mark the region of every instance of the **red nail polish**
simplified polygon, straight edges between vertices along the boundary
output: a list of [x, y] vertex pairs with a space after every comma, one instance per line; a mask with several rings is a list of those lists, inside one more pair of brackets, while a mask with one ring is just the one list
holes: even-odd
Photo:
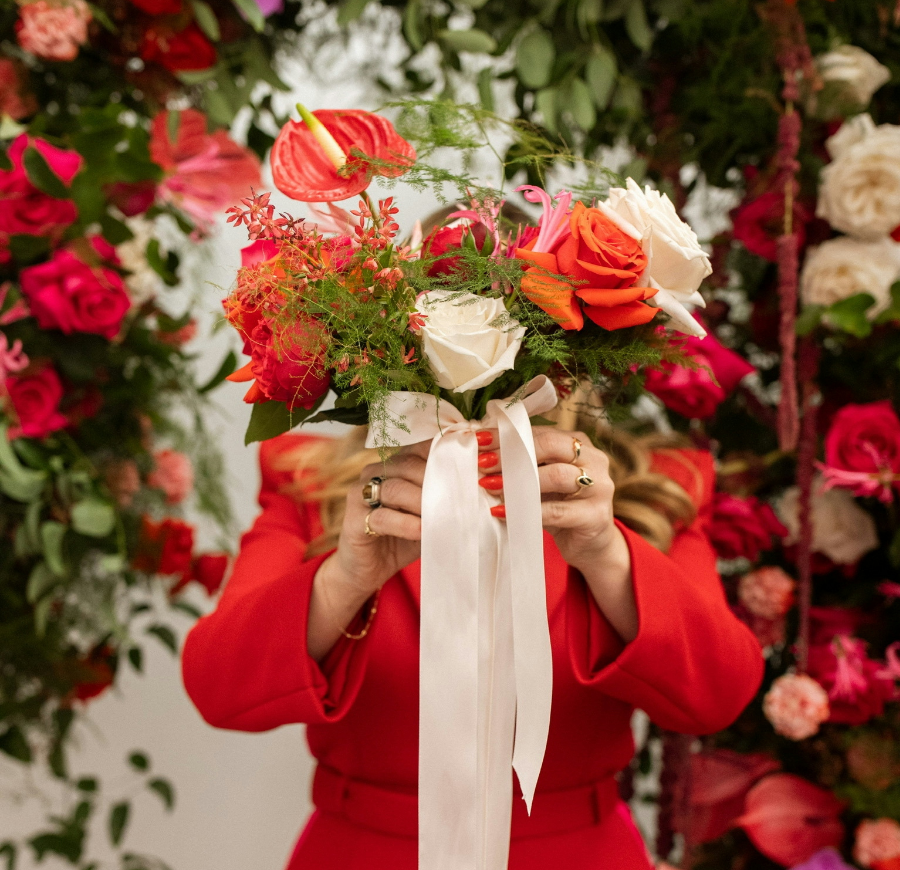
[[491, 515], [497, 518], [506, 519], [506, 506], [503, 504], [491, 506], [490, 511]]
[[498, 463], [499, 457], [496, 452], [491, 451], [480, 454], [477, 461], [479, 468], [483, 468], [485, 469], [495, 467]]
[[479, 446], [485, 447], [490, 445], [493, 440], [493, 436], [491, 432], [484, 430], [480, 430], [476, 432], [476, 440]]
[[502, 474], [494, 474], [492, 475], [486, 475], [479, 479], [478, 484], [487, 490], [501, 490], [503, 486], [503, 481]]

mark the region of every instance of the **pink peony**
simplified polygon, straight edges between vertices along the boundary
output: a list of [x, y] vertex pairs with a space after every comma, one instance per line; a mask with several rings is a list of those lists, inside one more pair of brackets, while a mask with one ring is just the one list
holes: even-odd
[[122, 278], [117, 272], [103, 265], [91, 266], [68, 250], [57, 250], [50, 261], [23, 269], [20, 275], [21, 289], [42, 329], [58, 329], [67, 334], [78, 332], [98, 334], [112, 340], [119, 332], [124, 318], [131, 306]]
[[773, 536], [784, 537], [788, 531], [778, 520], [770, 506], [752, 496], [743, 498], [720, 492], [714, 496], [712, 517], [708, 529], [710, 539], [719, 557], [724, 559], [745, 558], [755, 562], [762, 551], [771, 549]]
[[104, 480], [113, 498], [121, 508], [127, 508], [132, 504], [134, 497], [141, 489], [140, 473], [134, 459], [119, 459], [111, 461], [104, 469]]
[[56, 372], [51, 366], [47, 365], [29, 374], [9, 377], [5, 383], [13, 409], [18, 420], [18, 425], [10, 429], [10, 437], [19, 437], [42, 438], [54, 431], [61, 429], [68, 424], [68, 420], [59, 410], [58, 406], [64, 394], [63, 386]]
[[22, 350], [22, 341], [16, 340], [10, 347], [6, 335], [0, 332], [0, 387], [2, 387], [6, 380], [8, 375], [23, 370], [28, 364], [28, 358]]
[[70, 184], [84, 162], [78, 153], [59, 149], [41, 140], [21, 134], [10, 145], [7, 155], [12, 165], [12, 169], [0, 172], [0, 235], [51, 235], [77, 220], [77, 211], [72, 201], [53, 198], [38, 190], [30, 181], [25, 172], [22, 160], [25, 149], [31, 145], [43, 156], [50, 168], [65, 184]]
[[259, 160], [250, 150], [232, 141], [223, 129], [208, 134], [206, 116], [193, 108], [179, 112], [177, 137], [174, 143], [169, 137], [169, 111], [162, 112], [155, 117], [151, 126], [150, 154], [153, 160], [163, 168], [165, 176], [158, 188], [159, 198], [183, 210], [194, 220], [202, 233], [209, 230], [217, 214], [261, 184]]
[[19, 12], [20, 18], [16, 23], [17, 41], [24, 50], [47, 60], [66, 61], [74, 60], [78, 53], [80, 46], [86, 44], [88, 37], [88, 25], [92, 19], [91, 11], [85, 0], [60, 0], [56, 3], [45, 0], [36, 0], [21, 6]]
[[796, 582], [780, 568], [767, 565], [742, 577], [739, 583], [738, 594], [740, 600], [750, 613], [768, 620], [775, 620], [785, 615], [793, 604]]
[[900, 857], [900, 825], [897, 821], [887, 818], [882, 818], [875, 820], [863, 820], [856, 830], [853, 857], [860, 864], [868, 868], [874, 867], [877, 863]]
[[763, 701], [763, 712], [777, 733], [796, 741], [803, 740], [817, 733], [821, 724], [829, 719], [830, 712], [828, 695], [821, 685], [809, 676], [802, 674], [785, 674], [774, 681]]
[[176, 504], [182, 502], [193, 489], [194, 481], [193, 469], [189, 459], [186, 455], [177, 451], [167, 449], [159, 451], [154, 454], [155, 468], [147, 475], [147, 483], [150, 487], [162, 490], [168, 504]]
[[664, 362], [661, 369], [646, 370], [645, 388], [660, 399], [666, 407], [688, 418], [703, 419], [713, 416], [719, 405], [734, 391], [741, 380], [755, 371], [753, 366], [736, 353], [723, 346], [712, 334], [707, 334], [703, 339], [688, 335], [683, 341], [683, 351], [700, 367], [696, 369]]
[[22, 67], [9, 58], [0, 57], [0, 115], [5, 114], [15, 120], [19, 120], [37, 112], [37, 104], [33, 95], [26, 92], [22, 79]]

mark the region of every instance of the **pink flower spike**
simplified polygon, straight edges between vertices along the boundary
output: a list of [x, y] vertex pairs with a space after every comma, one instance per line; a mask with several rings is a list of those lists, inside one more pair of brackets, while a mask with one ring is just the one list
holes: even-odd
[[896, 642], [887, 647], [885, 654], [886, 667], [876, 672], [875, 676], [880, 679], [891, 680], [900, 680], [900, 642]]
[[[4, 313], [0, 314], [0, 325], [7, 325], [30, 316], [30, 311], [27, 304], [24, 299], [19, 299]], [[0, 311], [2, 309], [11, 285], [11, 281], [0, 285]]]
[[878, 587], [878, 591], [883, 595], [889, 598], [900, 598], [900, 583], [898, 583], [887, 581], [883, 581]]
[[0, 387], [4, 384], [8, 374], [20, 371], [27, 367], [29, 360], [22, 350], [22, 341], [16, 340], [10, 348], [6, 335], [0, 332]]
[[846, 470], [832, 467], [817, 463], [817, 467], [822, 471], [823, 479], [823, 489], [828, 490], [836, 487], [849, 489], [857, 497], [876, 497], [885, 504], [890, 503], [893, 499], [892, 486], [898, 485], [897, 477], [889, 467], [885, 467], [876, 474], [868, 472]]
[[524, 185], [515, 190], [522, 192], [525, 200], [534, 203], [541, 203], [543, 207], [543, 214], [539, 222], [539, 235], [533, 247], [533, 252], [552, 252], [569, 228], [569, 215], [573, 194], [567, 191], [560, 191], [555, 198], [559, 204], [554, 207], [553, 202], [548, 193], [541, 188], [529, 185]]
[[866, 691], [868, 686], [864, 671], [864, 655], [861, 649], [862, 643], [854, 638], [844, 635], [834, 637], [830, 647], [836, 658], [837, 667], [832, 688], [829, 692], [829, 697], [833, 699], [843, 699], [852, 703], [858, 696]]

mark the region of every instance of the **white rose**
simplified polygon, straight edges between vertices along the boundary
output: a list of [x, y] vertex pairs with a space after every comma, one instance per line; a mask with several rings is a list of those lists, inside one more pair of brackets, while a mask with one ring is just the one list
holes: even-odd
[[869, 126], [869, 122], [861, 120], [842, 138], [828, 140], [836, 158], [822, 170], [817, 215], [827, 220], [835, 229], [861, 238], [874, 239], [890, 234], [900, 223], [900, 127], [891, 125]]
[[[817, 477], [813, 485], [812, 509], [813, 550], [823, 554], [837, 564], [848, 565], [855, 564], [864, 555], [879, 546], [874, 522], [869, 514], [857, 505], [849, 491], [839, 489], [823, 490], [822, 478]], [[797, 543], [799, 536], [799, 488], [793, 487], [787, 490], [776, 507], [778, 515], [790, 532], [784, 543], [789, 545]]]
[[900, 245], [887, 237], [874, 241], [864, 241], [850, 237], [839, 237], [825, 242], [808, 252], [801, 275], [801, 296], [804, 303], [829, 306], [856, 294], [865, 292], [873, 296], [877, 302], [865, 312], [871, 320], [886, 309], [891, 301], [890, 288], [900, 277]]
[[626, 189], [614, 188], [610, 190], [608, 200], [598, 204], [598, 208], [625, 232], [639, 240], [648, 259], [648, 265], [642, 279], [647, 285], [657, 289], [657, 294], [647, 302], [664, 310], [672, 319], [673, 327], [685, 333], [702, 337], [706, 334], [684, 305], [689, 304], [704, 307], [705, 303], [698, 291], [700, 284], [712, 271], [708, 256], [701, 247], [695, 233], [678, 215], [672, 203], [666, 195], [648, 187], [643, 190], [629, 177]]
[[879, 62], [870, 54], [857, 46], [843, 45], [816, 58], [816, 65], [823, 83], [835, 85], [839, 94], [857, 106], [867, 106], [876, 90], [890, 80], [890, 70]]
[[512, 369], [526, 330], [514, 319], [508, 316], [502, 299], [484, 297], [473, 294], [454, 294], [447, 291], [431, 291], [421, 295], [417, 302], [417, 310], [426, 316], [422, 330], [424, 354], [439, 386], [460, 393], [484, 387], [496, 379], [502, 372]]
[[836, 160], [851, 147], [864, 139], [877, 128], [869, 113], [862, 113], [844, 121], [836, 132], [826, 140], [825, 146], [832, 160]]

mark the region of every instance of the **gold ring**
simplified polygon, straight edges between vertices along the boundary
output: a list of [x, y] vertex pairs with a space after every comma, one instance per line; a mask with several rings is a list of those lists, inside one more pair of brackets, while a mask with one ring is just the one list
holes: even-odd
[[578, 438], [573, 438], [573, 457], [571, 461], [573, 465], [579, 460], [581, 454], [582, 448], [582, 443]]
[[368, 505], [373, 508], [377, 508], [381, 505], [380, 498], [381, 485], [384, 479], [376, 476], [371, 478], [363, 487], [362, 492], [362, 500]]
[[586, 488], [594, 485], [595, 481], [586, 472], [584, 468], [578, 467], [579, 474], [576, 480], [577, 490], [571, 495], [576, 495]]
[[364, 525], [365, 529], [365, 533], [367, 536], [378, 537], [382, 536], [382, 534], [375, 531], [370, 528], [370, 518], [372, 514], [377, 508], [374, 508], [368, 512], [366, 516]]

